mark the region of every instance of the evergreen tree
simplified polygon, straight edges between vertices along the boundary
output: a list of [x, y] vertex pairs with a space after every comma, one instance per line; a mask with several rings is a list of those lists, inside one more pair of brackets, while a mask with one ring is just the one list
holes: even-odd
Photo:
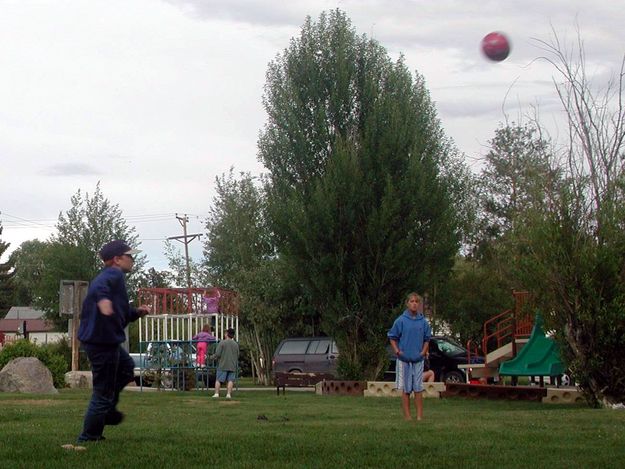
[[299, 37], [269, 65], [264, 103], [269, 117], [259, 142], [259, 157], [269, 171], [267, 189], [270, 221], [279, 254], [300, 283], [302, 292], [321, 315], [324, 332], [335, 337], [341, 350], [340, 369], [343, 376], [375, 378], [384, 367], [386, 332], [403, 301], [405, 294], [412, 290], [429, 291], [435, 300], [437, 286], [447, 278], [461, 239], [460, 189], [464, 169], [454, 160], [455, 151], [444, 136], [422, 77], [417, 74], [413, 77], [401, 58], [393, 64], [382, 46], [373, 40], [357, 36], [345, 14], [337, 10], [321, 15], [316, 23], [308, 17]]
[[[13, 281], [14, 272], [13, 269], [13, 263], [10, 258], [8, 261], [0, 264], [0, 318], [3, 318], [13, 304], [14, 292], [15, 289]], [[1, 259], [10, 245], [11, 244], [0, 240], [0, 257]], [[0, 223], [0, 237], [2, 234], [3, 228]]]

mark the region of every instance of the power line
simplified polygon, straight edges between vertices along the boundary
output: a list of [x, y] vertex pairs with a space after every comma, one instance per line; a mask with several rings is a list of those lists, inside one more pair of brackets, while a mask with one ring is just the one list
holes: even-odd
[[[15, 230], [20, 229], [44, 229], [51, 232], [56, 231], [57, 227], [58, 219], [51, 218], [31, 219], [25, 218], [10, 214], [0, 210], [0, 222], [4, 228]], [[134, 225], [137, 224], [162, 222], [170, 220], [172, 215], [178, 217], [177, 213], [168, 212], [166, 213], [161, 212], [159, 213], [151, 213], [127, 215], [123, 217], [127, 222]], [[169, 238], [147, 238], [140, 241], [165, 241]], [[191, 216], [197, 219], [208, 215], [192, 214]], [[188, 222], [189, 220], [189, 215], [184, 214]]]
[[33, 228], [32, 224], [36, 227], [43, 227], [47, 229], [53, 230], [54, 228], [48, 224], [48, 225], [41, 223], [37, 221], [25, 219], [20, 217], [9, 214], [5, 212], [0, 212], [0, 216], [5, 216], [11, 218], [15, 220], [7, 220], [7, 227], [13, 227], [14, 225], [18, 227], [29, 228]]

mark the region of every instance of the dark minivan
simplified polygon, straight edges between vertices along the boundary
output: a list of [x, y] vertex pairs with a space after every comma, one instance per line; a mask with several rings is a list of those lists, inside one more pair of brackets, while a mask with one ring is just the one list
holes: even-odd
[[301, 338], [285, 338], [278, 346], [273, 356], [272, 363], [272, 369], [274, 373], [279, 372], [295, 372], [336, 374], [336, 370], [338, 355], [338, 350], [336, 344], [332, 338], [326, 337], [319, 337]]

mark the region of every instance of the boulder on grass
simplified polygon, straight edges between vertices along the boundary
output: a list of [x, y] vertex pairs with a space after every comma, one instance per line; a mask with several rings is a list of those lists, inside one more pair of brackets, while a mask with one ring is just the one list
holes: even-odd
[[34, 357], [19, 357], [10, 361], [0, 372], [0, 392], [7, 392], [30, 393], [58, 393], [58, 391], [54, 388], [52, 374], [44, 364], [38, 359]]

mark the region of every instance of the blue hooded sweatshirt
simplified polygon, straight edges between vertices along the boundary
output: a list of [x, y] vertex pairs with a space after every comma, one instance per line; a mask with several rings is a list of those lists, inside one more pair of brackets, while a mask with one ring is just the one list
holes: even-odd
[[406, 309], [395, 321], [392, 327], [387, 334], [388, 338], [397, 341], [399, 349], [401, 353], [398, 357], [401, 361], [410, 362], [418, 362], [423, 360], [421, 353], [424, 343], [429, 341], [431, 337], [431, 327], [421, 312], [414, 316]]
[[[129, 305], [124, 274], [121, 270], [113, 267], [105, 267], [91, 283], [82, 307], [78, 337], [81, 343], [102, 346], [113, 346], [118, 345], [125, 341], [125, 328], [129, 323], [138, 319], [137, 310]], [[112, 301], [114, 313], [110, 316], [106, 316], [100, 312], [97, 303], [103, 299], [108, 299]]]

